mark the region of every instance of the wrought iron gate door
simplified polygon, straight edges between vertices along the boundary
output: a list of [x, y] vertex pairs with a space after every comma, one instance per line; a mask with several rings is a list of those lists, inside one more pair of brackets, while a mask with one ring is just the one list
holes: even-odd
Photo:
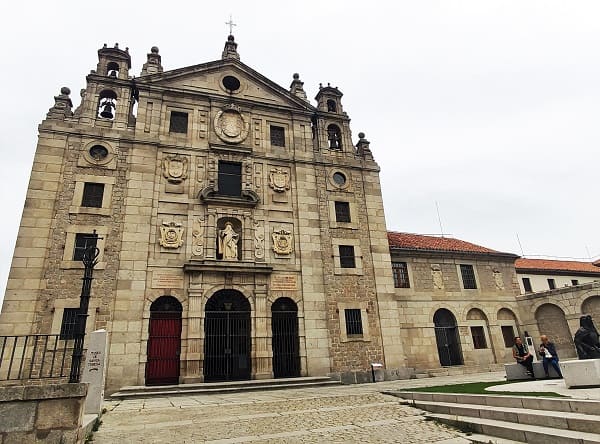
[[458, 338], [458, 330], [456, 326], [450, 327], [435, 327], [435, 332], [440, 364], [444, 366], [462, 365], [462, 355], [460, 351], [460, 346]]
[[204, 377], [206, 382], [217, 381], [242, 380], [250, 379], [251, 371], [250, 351], [251, 347], [250, 328], [250, 311], [207, 311], [205, 321]]
[[300, 376], [299, 336], [298, 333], [298, 322], [297, 311], [272, 311], [272, 338], [273, 360], [273, 370], [275, 378], [286, 377], [295, 377]]
[[166, 312], [168, 313], [153, 313], [150, 320], [147, 361], [146, 370], [146, 385], [178, 384], [179, 380], [180, 354], [181, 330], [181, 318], [179, 313]]

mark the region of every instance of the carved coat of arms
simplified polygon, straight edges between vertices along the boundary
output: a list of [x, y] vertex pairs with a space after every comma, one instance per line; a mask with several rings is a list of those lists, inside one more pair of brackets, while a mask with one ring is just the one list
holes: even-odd
[[279, 192], [283, 192], [290, 189], [289, 178], [289, 172], [281, 168], [277, 168], [270, 171], [269, 176], [269, 185], [274, 191]]
[[221, 140], [227, 143], [239, 143], [245, 140], [248, 135], [249, 129], [249, 124], [242, 114], [237, 106], [230, 104], [216, 114], [214, 121], [215, 132]]
[[442, 272], [440, 265], [436, 264], [432, 264], [431, 269], [434, 287], [436, 289], [444, 289], [443, 277]]
[[272, 234], [273, 244], [273, 251], [278, 254], [286, 255], [287, 254], [291, 254], [293, 250], [293, 237], [292, 232], [282, 228], [279, 230], [274, 230]]
[[163, 161], [163, 174], [166, 179], [171, 183], [178, 184], [182, 183], [187, 177], [188, 167], [188, 159], [185, 157], [181, 157], [177, 155], [171, 155], [166, 157]]
[[184, 230], [181, 223], [172, 222], [166, 223], [164, 221], [160, 227], [160, 245], [165, 248], [180, 248], [183, 244], [183, 232]]

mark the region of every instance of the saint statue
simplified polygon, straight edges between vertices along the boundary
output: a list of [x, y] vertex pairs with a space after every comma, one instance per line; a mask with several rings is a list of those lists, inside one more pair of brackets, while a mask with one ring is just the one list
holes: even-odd
[[593, 323], [591, 315], [580, 316], [580, 327], [575, 334], [574, 339], [574, 343], [576, 347], [579, 359], [600, 359], [600, 345], [599, 334]]
[[237, 244], [239, 239], [239, 235], [233, 228], [232, 224], [228, 221], [225, 225], [224, 229], [219, 230], [218, 239], [218, 253], [222, 255], [223, 259], [230, 260], [238, 260], [238, 249]]

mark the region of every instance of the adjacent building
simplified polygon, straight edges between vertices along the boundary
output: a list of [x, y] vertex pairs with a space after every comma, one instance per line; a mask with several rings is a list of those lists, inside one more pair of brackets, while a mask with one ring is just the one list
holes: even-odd
[[521, 293], [532, 293], [571, 286], [575, 286], [586, 283], [600, 280], [600, 262], [591, 262], [522, 258], [518, 258], [515, 263], [515, 266], [519, 280]]

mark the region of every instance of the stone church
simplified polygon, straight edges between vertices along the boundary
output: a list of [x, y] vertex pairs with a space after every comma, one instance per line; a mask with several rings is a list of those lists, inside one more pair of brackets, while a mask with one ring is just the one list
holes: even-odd
[[139, 76], [132, 76], [129, 50], [105, 46], [98, 51], [98, 66], [87, 76], [79, 107], [73, 109], [69, 88], [63, 88], [39, 128], [39, 139], [0, 322], [0, 334], [54, 333], [66, 339], [72, 336], [79, 303], [84, 252], [93, 245], [99, 248], [86, 331], [105, 328], [110, 332], [107, 384], [108, 393], [124, 385], [160, 384], [336, 374], [353, 377], [366, 372], [371, 362], [384, 362], [389, 372], [405, 370], [379, 179], [379, 169], [363, 133], [353, 140], [340, 89], [321, 85], [312, 104], [297, 73], [286, 90], [242, 62], [233, 36], [229, 36], [219, 60], [164, 72], [158, 48], [152, 48]]

